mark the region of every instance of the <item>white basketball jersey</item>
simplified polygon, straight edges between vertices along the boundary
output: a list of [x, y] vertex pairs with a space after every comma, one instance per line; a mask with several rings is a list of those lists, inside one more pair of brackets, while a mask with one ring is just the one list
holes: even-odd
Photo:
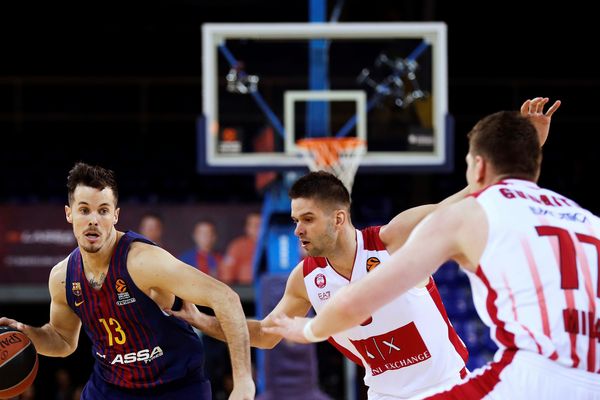
[[599, 283], [600, 219], [563, 196], [528, 181], [509, 179], [487, 188], [475, 196], [485, 211], [489, 225], [489, 237], [476, 274], [468, 273], [472, 286], [475, 306], [482, 320], [491, 327], [492, 336], [500, 348], [526, 350], [540, 355], [565, 366], [600, 373], [600, 322], [599, 318], [600, 300]]
[[[404, 398], [416, 395], [428, 389], [458, 378], [464, 371], [467, 354], [467, 349], [449, 322], [438, 291], [432, 278], [425, 288], [414, 288], [380, 309], [362, 324], [333, 336], [329, 341], [347, 357], [366, 368], [365, 384], [370, 387], [370, 392]], [[304, 280], [310, 301], [317, 314], [341, 288], [366, 276], [368, 271], [390, 257], [379, 237], [380, 227], [372, 227], [356, 232], [357, 252], [350, 281], [341, 275], [322, 257], [308, 257], [303, 261]], [[373, 297], [377, 296], [377, 288], [373, 288]]]

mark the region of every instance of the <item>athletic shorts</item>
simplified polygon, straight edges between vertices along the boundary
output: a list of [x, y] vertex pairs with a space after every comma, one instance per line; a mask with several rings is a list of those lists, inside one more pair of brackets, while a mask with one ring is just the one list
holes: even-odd
[[122, 388], [109, 384], [105, 382], [95, 374], [93, 374], [85, 386], [81, 396], [81, 400], [146, 400], [150, 399], [155, 400], [211, 400], [212, 398], [210, 382], [206, 379], [193, 377], [170, 383], [161, 385], [148, 389], [130, 389]]
[[[436, 393], [441, 390], [451, 387], [461, 382], [461, 377], [465, 377], [469, 371], [464, 367], [456, 376], [449, 378], [432, 386], [428, 389], [423, 389], [418, 391], [418, 393]], [[371, 388], [369, 388], [367, 396], [369, 400], [402, 400], [413, 399], [418, 398], [423, 396], [423, 394], [419, 395], [403, 395], [383, 394], [377, 392]], [[400, 392], [403, 388], [397, 388], [397, 391]]]
[[579, 399], [594, 400], [600, 400], [600, 375], [582, 370], [566, 367], [532, 352], [524, 351], [505, 350], [499, 351], [494, 361], [474, 371], [457, 385], [447, 390], [424, 398], [431, 400], [521, 400], [532, 400], [536, 399], [553, 400]]

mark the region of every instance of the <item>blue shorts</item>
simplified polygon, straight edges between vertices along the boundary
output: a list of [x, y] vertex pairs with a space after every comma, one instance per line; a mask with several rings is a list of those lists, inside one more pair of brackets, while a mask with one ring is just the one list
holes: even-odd
[[212, 398], [210, 382], [207, 379], [194, 377], [161, 385], [148, 389], [130, 389], [118, 387], [107, 383], [93, 373], [83, 390], [80, 400], [146, 400], [150, 399], [157, 400], [211, 400]]

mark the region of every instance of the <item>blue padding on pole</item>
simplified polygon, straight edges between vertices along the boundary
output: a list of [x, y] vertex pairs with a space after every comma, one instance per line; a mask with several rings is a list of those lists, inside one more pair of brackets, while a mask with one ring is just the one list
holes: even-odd
[[[321, 39], [314, 39], [309, 41], [309, 90], [329, 90], [328, 67], [328, 51], [329, 41]], [[306, 111], [306, 137], [320, 137], [329, 134], [330, 118], [330, 106], [328, 101], [308, 101]], [[310, 0], [309, 5], [309, 18], [310, 22], [326, 22], [326, 0]]]
[[297, 265], [301, 258], [298, 244], [298, 240], [294, 234], [294, 227], [290, 225], [281, 224], [283, 225], [271, 225], [267, 234], [267, 240], [268, 244], [267, 251], [267, 266], [269, 274], [283, 274], [288, 275], [295, 266]]

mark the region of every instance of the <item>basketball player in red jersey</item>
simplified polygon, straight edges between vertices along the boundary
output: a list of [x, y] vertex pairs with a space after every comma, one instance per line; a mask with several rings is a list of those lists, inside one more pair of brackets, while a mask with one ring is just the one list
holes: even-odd
[[250, 400], [254, 398], [255, 389], [251, 373], [249, 340], [245, 317], [238, 297], [229, 287], [179, 260], [143, 236], [133, 232], [120, 232], [115, 228], [119, 215], [117, 186], [112, 171], [78, 162], [70, 172], [67, 182], [69, 203], [65, 208], [67, 222], [72, 224], [78, 246], [71, 254], [52, 269], [49, 280], [51, 299], [50, 322], [39, 329], [4, 317], [0, 319], [0, 325], [8, 325], [24, 332], [30, 337], [39, 353], [46, 356], [63, 357], [75, 352], [82, 324], [91, 341], [95, 362], [92, 374], [80, 397], [85, 400], [109, 399], [130, 400], [160, 399], [211, 400], [210, 384], [204, 375], [202, 342], [188, 324], [163, 312], [162, 308], [173, 307], [183, 299], [212, 308], [228, 340], [233, 373], [234, 386], [230, 399]]
[[[349, 213], [350, 198], [341, 182], [331, 175], [319, 171], [302, 177], [291, 187], [292, 217], [297, 224], [296, 233], [308, 255], [290, 274], [284, 296], [271, 314], [261, 321], [249, 321], [251, 345], [270, 349], [281, 340], [282, 336], [268, 327], [272, 325], [273, 316], [282, 313], [292, 316], [305, 316], [311, 306], [319, 313], [334, 294], [353, 282], [360, 281], [374, 268], [402, 245], [415, 225], [440, 205], [427, 205], [408, 210], [398, 215], [386, 226], [356, 230], [350, 222]], [[457, 381], [464, 369], [467, 354], [464, 346], [447, 320], [444, 308], [432, 278], [424, 275], [409, 291], [385, 307], [358, 321], [328, 339], [346, 356], [366, 368], [365, 382], [369, 389], [369, 400], [389, 400], [420, 395], [433, 388]], [[218, 322], [186, 304], [182, 313], [175, 313], [212, 336], [223, 339]], [[540, 115], [536, 121], [540, 132], [540, 140], [545, 142], [549, 129], [550, 117], [561, 103], [555, 103], [545, 115]], [[536, 98], [523, 103], [523, 109], [543, 108], [548, 98]], [[465, 196], [466, 189], [445, 200], [441, 205], [452, 204]]]
[[[491, 335], [500, 348], [492, 363], [473, 373], [462, 383], [430, 397], [434, 399], [600, 399], [599, 289], [600, 218], [580, 207], [571, 199], [536, 184], [540, 171], [541, 153], [536, 130], [530, 120], [515, 112], [504, 111], [487, 116], [478, 122], [470, 132], [466, 176], [473, 193], [465, 199], [433, 213], [416, 227], [406, 244], [371, 274], [336, 297], [312, 321], [278, 318], [276, 332], [300, 341], [323, 338], [356, 324], [433, 272], [446, 260], [455, 259], [470, 277], [475, 305], [483, 321], [491, 327]], [[538, 109], [529, 112], [539, 114]]]

